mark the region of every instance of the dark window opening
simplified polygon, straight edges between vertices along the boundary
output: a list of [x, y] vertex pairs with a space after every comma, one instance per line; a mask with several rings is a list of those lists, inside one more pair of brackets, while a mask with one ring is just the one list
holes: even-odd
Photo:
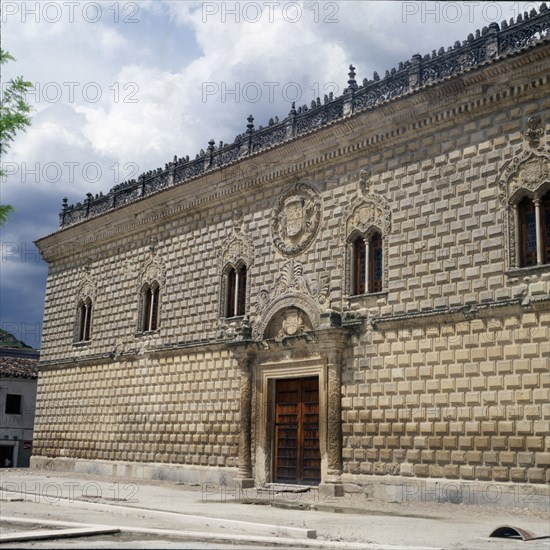
[[383, 269], [382, 262], [382, 241], [380, 233], [376, 233], [371, 237], [370, 242], [369, 251], [371, 256], [369, 259], [369, 292], [373, 293], [382, 291], [382, 273]]
[[520, 263], [521, 267], [535, 266], [537, 263], [536, 221], [535, 208], [533, 201], [526, 197], [518, 206], [520, 229]]
[[79, 303], [78, 310], [78, 332], [77, 341], [81, 342], [85, 341], [89, 341], [91, 338], [91, 329], [92, 307], [92, 302], [90, 298], [89, 298], [84, 301]]
[[366, 249], [364, 240], [361, 236], [354, 240], [353, 249], [353, 294], [357, 295], [364, 294], [366, 289], [365, 284]]
[[367, 293], [374, 293], [382, 291], [383, 272], [383, 259], [382, 238], [380, 233], [374, 233], [367, 241], [362, 237], [357, 237], [353, 242], [352, 286], [352, 294], [359, 295]]
[[550, 264], [550, 193], [548, 193], [542, 198], [541, 205], [541, 226], [542, 224], [541, 232], [543, 239], [542, 245], [543, 253], [543, 264]]
[[246, 286], [247, 270], [245, 266], [242, 266], [238, 273], [237, 303], [237, 310], [236, 312], [237, 316], [241, 316], [245, 315], [246, 301]]
[[21, 414], [21, 406], [22, 396], [14, 394], [6, 394], [5, 414]]

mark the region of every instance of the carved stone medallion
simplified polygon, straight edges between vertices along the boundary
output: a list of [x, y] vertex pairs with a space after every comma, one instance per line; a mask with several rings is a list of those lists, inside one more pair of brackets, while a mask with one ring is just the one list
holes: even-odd
[[550, 183], [550, 155], [548, 151], [542, 149], [538, 151], [526, 150], [520, 151], [514, 158], [505, 165], [499, 180], [499, 199], [504, 206], [514, 204], [525, 195], [535, 198], [539, 198], [545, 194]]
[[287, 187], [278, 200], [273, 213], [271, 230], [274, 244], [280, 253], [285, 256], [294, 256], [305, 250], [313, 241], [318, 231], [321, 215], [321, 201], [318, 193], [311, 185], [304, 183], [297, 183]]
[[290, 309], [285, 312], [285, 317], [282, 323], [282, 333], [288, 335], [295, 335], [303, 330], [303, 323], [301, 315], [299, 311], [295, 309]]
[[542, 183], [548, 179], [548, 164], [543, 157], [535, 157], [523, 163], [515, 181], [512, 182], [513, 187], [524, 187], [528, 189], [535, 190]]
[[299, 335], [312, 330], [312, 325], [310, 319], [304, 311], [294, 306], [284, 307], [273, 316], [265, 330], [263, 337], [268, 339], [272, 338], [277, 339], [281, 339], [286, 337]]

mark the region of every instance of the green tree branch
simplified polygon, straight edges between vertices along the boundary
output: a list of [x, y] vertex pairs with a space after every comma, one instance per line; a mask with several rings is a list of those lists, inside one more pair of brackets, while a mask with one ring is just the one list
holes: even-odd
[[[15, 79], [11, 79], [7, 85], [2, 84], [2, 95], [0, 101], [0, 159], [7, 151], [14, 140], [15, 136], [18, 131], [25, 131], [26, 127], [30, 125], [31, 121], [29, 114], [31, 110], [31, 106], [25, 101], [25, 95], [32, 86], [30, 82], [24, 80], [22, 76]], [[0, 205], [0, 226], [6, 223], [9, 213], [14, 210], [12, 206], [8, 205]], [[6, 51], [0, 48], [0, 66], [9, 61], [15, 61], [15, 58]], [[5, 176], [0, 166], [0, 177]]]

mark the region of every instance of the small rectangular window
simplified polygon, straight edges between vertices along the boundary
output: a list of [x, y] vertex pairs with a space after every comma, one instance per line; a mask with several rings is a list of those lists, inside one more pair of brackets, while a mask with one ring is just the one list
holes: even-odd
[[382, 291], [382, 271], [383, 273], [382, 242], [381, 237], [377, 232], [371, 239], [369, 250], [370, 250], [371, 257], [369, 265], [370, 270], [369, 277], [369, 291], [374, 293]]
[[5, 414], [21, 414], [21, 404], [22, 396], [15, 394], [6, 394]]
[[521, 267], [527, 267], [537, 265], [537, 234], [535, 208], [532, 200], [525, 198], [519, 205], [520, 237], [520, 263]]
[[226, 317], [229, 318], [236, 316], [235, 307], [235, 302], [236, 280], [236, 273], [235, 269], [231, 268], [227, 273], [226, 306]]
[[353, 278], [353, 292], [355, 295], [364, 294], [366, 287], [366, 279], [365, 275], [366, 267], [366, 255], [365, 242], [363, 238], [359, 237], [354, 242], [353, 255], [354, 253]]
[[238, 273], [238, 286], [237, 307], [236, 316], [244, 316], [246, 311], [246, 289], [247, 271], [245, 266], [242, 266]]

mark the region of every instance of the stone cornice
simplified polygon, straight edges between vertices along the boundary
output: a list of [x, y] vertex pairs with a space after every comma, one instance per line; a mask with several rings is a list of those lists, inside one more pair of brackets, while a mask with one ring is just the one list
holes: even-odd
[[249, 115], [246, 132], [237, 136], [231, 145], [221, 143], [216, 147], [214, 139], [210, 140], [207, 151], [202, 150], [195, 160], [175, 157], [173, 162], [167, 163], [165, 167], [142, 174], [139, 178], [116, 186], [105, 196], [88, 193], [85, 202], [69, 207], [65, 198], [60, 218], [61, 226], [71, 225], [113, 209], [118, 205], [133, 202], [142, 197], [187, 181], [219, 167], [228, 166], [256, 152], [268, 150], [273, 147], [328, 126], [355, 112], [378, 107], [447, 81], [523, 52], [545, 42], [550, 31], [550, 12], [544, 2], [537, 11], [518, 15], [517, 20], [503, 21], [500, 26], [494, 22], [473, 34], [461, 43], [457, 40], [453, 47], [443, 48], [423, 56], [417, 54], [409, 61], [399, 63], [399, 68], [387, 72], [381, 80], [376, 72], [372, 80], [364, 79], [361, 86], [355, 79], [355, 68], [350, 65], [348, 87], [340, 97], [325, 96], [323, 105], [318, 97], [309, 108], [306, 104], [296, 110], [294, 103], [289, 114], [281, 123], [278, 118], [270, 119], [268, 127], [255, 130], [253, 116]]
[[187, 342], [172, 342], [149, 348], [145, 351], [140, 351], [133, 349], [123, 353], [103, 353], [69, 357], [48, 361], [40, 361], [38, 365], [39, 370], [47, 370], [80, 366], [106, 364], [123, 361], [135, 361], [145, 358], [156, 358], [166, 356], [172, 356], [182, 352], [193, 353], [197, 351], [204, 352], [210, 352], [223, 351], [229, 349], [237, 353], [244, 353], [251, 356], [255, 356], [264, 352], [285, 351], [303, 349], [314, 342], [317, 349], [326, 354], [335, 350], [343, 350], [351, 333], [348, 328], [324, 328], [294, 336], [288, 336], [281, 339], [255, 340], [206, 339]]
[[104, 364], [111, 364], [115, 362], [121, 362], [136, 361], [144, 358], [155, 357], [169, 356], [184, 352], [192, 353], [196, 351], [202, 352], [207, 351], [213, 352], [227, 349], [227, 340], [212, 339], [210, 340], [199, 340], [186, 343], [176, 342], [164, 344], [156, 347], [152, 347], [144, 352], [135, 349], [122, 353], [103, 353], [69, 357], [48, 361], [40, 361], [38, 365], [39, 370], [48, 370], [62, 368], [69, 368], [77, 366], [82, 366]]
[[456, 323], [516, 313], [521, 313], [529, 311], [547, 309], [550, 305], [550, 296], [544, 295], [539, 297], [531, 298], [527, 301], [521, 298], [508, 299], [492, 302], [483, 302], [476, 304], [447, 308], [433, 309], [424, 311], [384, 316], [376, 316], [368, 319], [375, 330], [400, 329], [412, 326], [416, 327], [433, 325], [439, 323]]
[[[212, 206], [230, 196], [234, 197], [249, 192], [252, 188], [284, 178], [307, 176], [319, 164], [327, 165], [333, 160], [361, 150], [382, 147], [388, 139], [409, 140], [413, 131], [417, 136], [420, 129], [456, 123], [456, 117], [508, 100], [526, 92], [532, 93], [541, 86], [548, 86], [550, 78], [539, 63], [530, 69], [531, 74], [535, 71], [544, 75], [520, 85], [516, 85], [473, 100], [459, 100], [451, 106], [434, 111], [430, 98], [425, 95], [429, 90], [442, 85], [436, 83], [422, 88], [407, 96], [392, 102], [356, 112], [315, 131], [297, 136], [267, 150], [255, 152], [240, 161], [197, 176], [183, 185], [162, 189], [132, 202], [60, 230], [35, 242], [48, 262], [70, 255], [72, 251], [65, 244], [75, 239], [78, 243], [78, 248], [113, 239], [120, 234], [137, 233], [145, 226], [162, 219], [167, 220], [184, 212]], [[531, 62], [550, 58], [550, 40], [543, 40], [537, 46], [538, 50], [525, 52]], [[395, 119], [388, 121], [389, 115], [410, 110], [411, 102], [426, 110], [405, 118], [406, 124], [395, 127]], [[365, 128], [376, 127], [369, 118], [373, 116], [394, 128], [364, 137]], [[494, 75], [510, 75], [510, 68], [505, 62], [484, 67], [494, 69]], [[300, 161], [292, 156], [302, 156], [304, 148], [310, 150], [317, 148], [322, 153], [311, 159]], [[233, 170], [239, 174], [230, 185], [223, 185], [224, 177]], [[524, 70], [525, 58], [519, 59], [513, 58], [514, 68]], [[478, 84], [486, 82], [486, 76], [478, 73]], [[454, 87], [464, 92], [465, 86], [454, 83]], [[351, 143], [342, 145], [342, 137], [346, 137]], [[124, 221], [116, 220], [124, 209]], [[142, 216], [145, 210], [153, 211], [150, 215]], [[287, 160], [280, 169], [282, 157]], [[107, 226], [111, 219], [117, 225]], [[203, 190], [214, 189], [210, 193]], [[166, 206], [170, 202], [178, 204]]]

